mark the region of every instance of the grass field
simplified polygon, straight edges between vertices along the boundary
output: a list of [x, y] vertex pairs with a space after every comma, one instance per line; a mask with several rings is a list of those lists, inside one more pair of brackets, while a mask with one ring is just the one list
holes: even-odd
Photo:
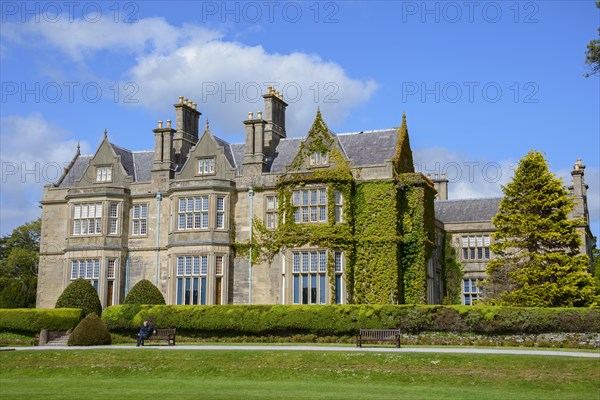
[[86, 399], [196, 399], [405, 399], [410, 400], [427, 399], [542, 400], [598, 399], [600, 395], [600, 360], [563, 357], [509, 355], [441, 354], [273, 351], [206, 351], [143, 349], [126, 349], [19, 351], [0, 351], [0, 399]]

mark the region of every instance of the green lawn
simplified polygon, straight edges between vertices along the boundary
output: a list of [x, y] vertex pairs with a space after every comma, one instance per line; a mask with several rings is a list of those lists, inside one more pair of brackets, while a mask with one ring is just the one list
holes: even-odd
[[221, 351], [138, 349], [84, 350], [0, 351], [0, 399], [95, 399], [112, 400], [150, 398], [155, 399], [361, 399], [426, 399], [542, 400], [597, 399], [600, 394], [600, 361], [596, 359], [540, 356], [439, 354], [271, 351]]

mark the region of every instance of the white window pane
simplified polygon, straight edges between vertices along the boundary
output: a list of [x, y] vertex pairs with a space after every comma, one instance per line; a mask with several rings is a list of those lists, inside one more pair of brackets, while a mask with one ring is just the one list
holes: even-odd
[[147, 232], [147, 221], [145, 219], [140, 221], [140, 234], [145, 235]]
[[139, 218], [140, 216], [140, 206], [138, 205], [134, 206], [133, 205], [132, 215], [133, 213], [133, 218]]
[[462, 247], [468, 247], [468, 239], [467, 237], [463, 237], [462, 240]]
[[303, 252], [302, 255], [302, 272], [308, 272], [309, 266], [309, 253], [305, 252]]
[[477, 237], [476, 239], [477, 243], [478, 248], [479, 247], [483, 246], [483, 238], [481, 237]]
[[204, 211], [208, 211], [209, 205], [208, 196], [204, 196], [203, 198], [202, 196], [202, 210]]
[[102, 217], [102, 205], [103, 204], [99, 203], [95, 205], [96, 209], [96, 217]]
[[484, 236], [483, 239], [484, 246], [489, 246], [490, 244], [490, 237], [488, 236]]
[[202, 275], [206, 275], [207, 273], [207, 255], [206, 257], [205, 255], [200, 257], [201, 259], [201, 269], [200, 274]]
[[319, 189], [319, 203], [322, 204], [326, 204], [327, 202], [327, 200], [326, 189]]
[[192, 258], [191, 256], [187, 256], [185, 259], [185, 273], [186, 275], [190, 275], [192, 270]]
[[184, 199], [179, 199], [179, 212], [185, 212], [186, 210], [186, 200]]
[[196, 256], [194, 257], [193, 258], [193, 273], [194, 275], [198, 275], [200, 270], [200, 265], [199, 258], [200, 257]]
[[177, 275], [183, 275], [184, 269], [184, 257], [178, 257], [177, 260]]
[[77, 279], [78, 270], [79, 262], [75, 260], [72, 261], [71, 272], [71, 279]]
[[82, 210], [81, 217], [83, 218], [87, 218], [88, 216], [88, 207], [89, 206], [85, 205], [83, 207], [82, 205]]
[[474, 237], [470, 237], [469, 240], [469, 247], [475, 247], [476, 243], [476, 241]]

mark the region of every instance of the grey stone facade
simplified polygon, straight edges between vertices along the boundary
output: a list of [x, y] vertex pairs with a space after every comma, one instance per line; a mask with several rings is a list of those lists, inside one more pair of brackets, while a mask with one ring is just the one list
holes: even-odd
[[[245, 144], [231, 144], [212, 134], [207, 121], [203, 134], [199, 135], [199, 113], [195, 103], [181, 97], [175, 105], [176, 123], [160, 121], [154, 131], [154, 151], [130, 151], [111, 143], [106, 133], [94, 155], [83, 155], [78, 151], [57, 184], [45, 186], [42, 203], [42, 230], [37, 303], [40, 308], [53, 307], [59, 295], [74, 278], [83, 277], [96, 285], [103, 306], [122, 303], [129, 289], [139, 280], [148, 279], [160, 289], [168, 304], [246, 304], [291, 304], [310, 295], [322, 303], [331, 303], [330, 285], [312, 282], [312, 275], [308, 275], [312, 292], [298, 295], [293, 273], [302, 256], [309, 260], [316, 281], [320, 279], [321, 257], [335, 255], [327, 250], [305, 246], [301, 249], [284, 249], [271, 260], [250, 266], [250, 257], [234, 257], [232, 244], [249, 242], [253, 218], [269, 225], [269, 214], [276, 213], [277, 179], [285, 174], [298, 152], [303, 139], [286, 137], [285, 114], [287, 105], [280, 94], [271, 89], [264, 95], [266, 111], [248, 115], [244, 123], [246, 137]], [[477, 240], [493, 233], [492, 217], [497, 211], [499, 199], [447, 200], [448, 181], [443, 177], [427, 179], [439, 194], [435, 206], [437, 236], [436, 245], [440, 249], [444, 233], [451, 233], [461, 256], [463, 239], [475, 238], [474, 257], [464, 258], [466, 279], [483, 279], [487, 259], [484, 249], [479, 258]], [[334, 134], [336, 144], [352, 167], [352, 174], [356, 180], [388, 180], [394, 178], [392, 162], [398, 137], [398, 129]], [[586, 185], [583, 180], [584, 167], [579, 161], [573, 173], [574, 181], [571, 190], [578, 204], [573, 216], [586, 217], [585, 222], [580, 228], [584, 241], [582, 251], [591, 252], [591, 235], [587, 221]], [[427, 266], [428, 278], [427, 302], [440, 303], [443, 291], [439, 268], [440, 253], [434, 252]], [[345, 303], [345, 255], [335, 253], [336, 273], [340, 274], [340, 302]], [[315, 187], [311, 193], [321, 193]]]

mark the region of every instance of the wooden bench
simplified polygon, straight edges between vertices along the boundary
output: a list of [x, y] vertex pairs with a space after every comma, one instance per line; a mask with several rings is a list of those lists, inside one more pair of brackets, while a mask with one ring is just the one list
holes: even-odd
[[159, 341], [166, 340], [169, 346], [175, 345], [176, 332], [176, 328], [171, 329], [155, 329], [156, 333], [153, 333], [148, 339], [144, 339], [144, 342], [153, 341]]
[[400, 340], [401, 334], [400, 329], [360, 329], [359, 333], [356, 337], [356, 347], [362, 347], [363, 342], [387, 342], [394, 343], [396, 347], [400, 348]]

